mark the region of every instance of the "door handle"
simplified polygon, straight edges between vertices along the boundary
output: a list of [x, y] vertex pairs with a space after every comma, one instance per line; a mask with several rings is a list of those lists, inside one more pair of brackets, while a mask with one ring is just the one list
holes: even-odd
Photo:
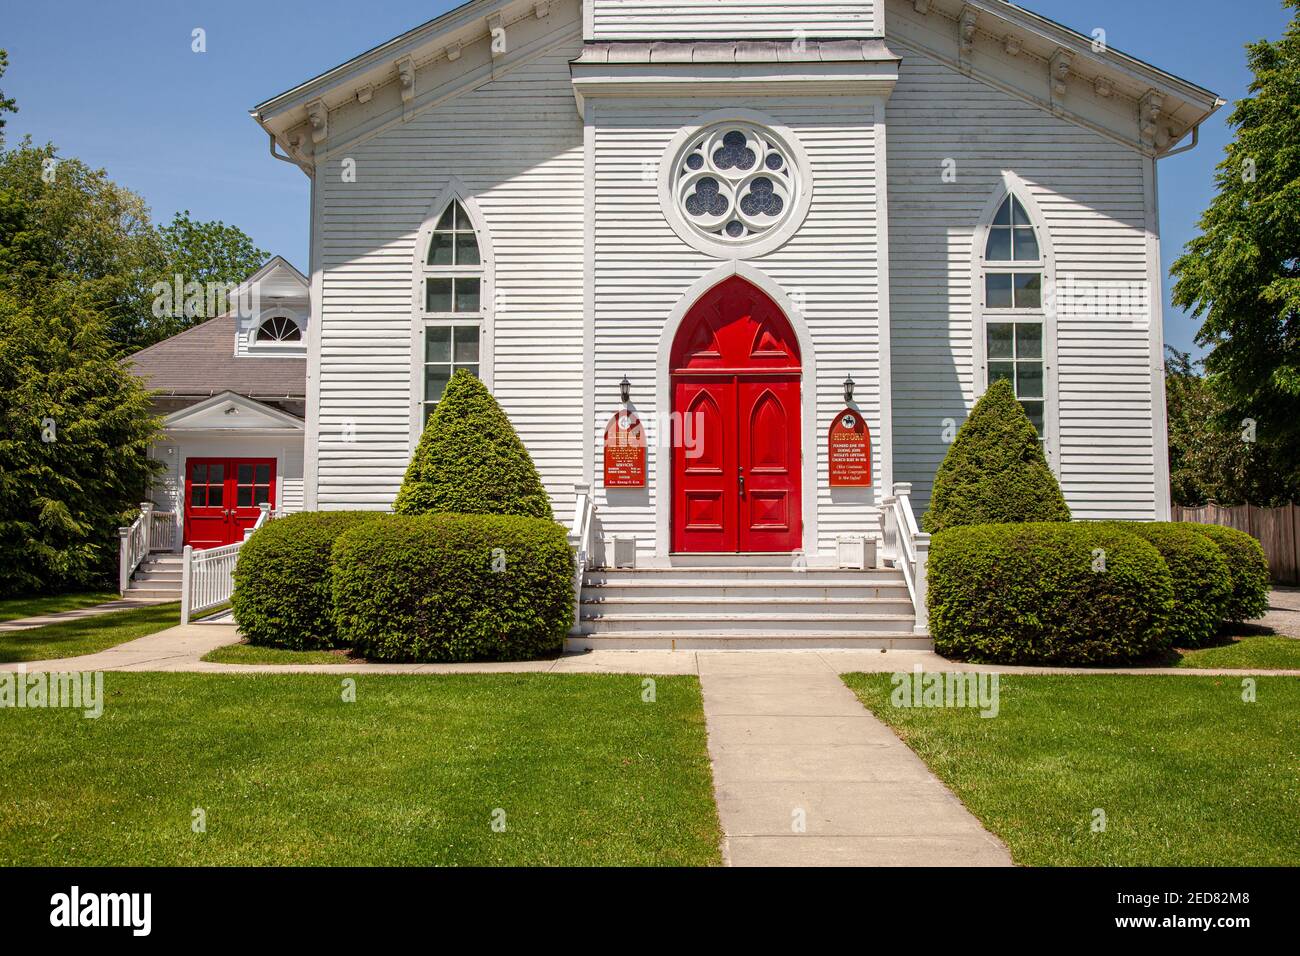
[[739, 495], [744, 498], [745, 492], [745, 479], [743, 466], [739, 466], [738, 471]]

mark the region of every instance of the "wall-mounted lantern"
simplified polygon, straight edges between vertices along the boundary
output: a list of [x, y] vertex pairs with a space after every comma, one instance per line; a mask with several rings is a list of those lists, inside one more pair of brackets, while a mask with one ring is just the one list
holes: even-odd
[[619, 384], [621, 401], [626, 405], [630, 400], [630, 388], [631, 384], [625, 374], [624, 376]]
[[850, 405], [853, 401], [853, 397], [855, 384], [850, 373], [843, 383], [843, 394], [845, 403]]

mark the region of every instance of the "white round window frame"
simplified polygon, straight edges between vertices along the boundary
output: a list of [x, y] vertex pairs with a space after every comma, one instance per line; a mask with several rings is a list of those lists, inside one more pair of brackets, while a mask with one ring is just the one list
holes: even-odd
[[[674, 136], [661, 156], [659, 174], [659, 199], [661, 209], [670, 226], [680, 239], [695, 249], [713, 257], [726, 260], [741, 260], [759, 257], [782, 247], [801, 226], [811, 205], [814, 184], [807, 155], [801, 144], [788, 127], [757, 111], [737, 109], [715, 111], [699, 117], [692, 126], [682, 128]], [[730, 242], [714, 239], [698, 230], [678, 207], [676, 192], [677, 169], [689, 144], [703, 134], [729, 122], [755, 127], [782, 148], [796, 175], [794, 202], [784, 221], [753, 238]]]

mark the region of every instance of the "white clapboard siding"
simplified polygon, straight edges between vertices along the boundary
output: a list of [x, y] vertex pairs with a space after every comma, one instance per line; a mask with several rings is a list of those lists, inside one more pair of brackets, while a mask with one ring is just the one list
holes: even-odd
[[[1057, 285], [1070, 276], [1082, 283], [1145, 283], [1147, 276], [1143, 158], [1133, 151], [917, 53], [891, 35], [891, 48], [903, 57], [900, 78], [887, 109], [891, 271], [890, 275], [896, 479], [914, 483], [914, 503], [926, 507], [934, 474], [948, 447], [942, 439], [946, 419], [962, 422], [974, 400], [977, 377], [972, 364], [972, 239], [982, 213], [1006, 169], [1026, 181], [1046, 220], [1055, 253]], [[1059, 470], [1063, 490], [1076, 518], [1151, 517], [1155, 510], [1149, 317], [1141, 306], [1123, 309], [1120, 314], [1082, 314], [1068, 306], [1058, 313], [1057, 345], [1060, 431]], [[956, 183], [941, 181], [944, 159], [956, 160]]]
[[880, 35], [880, 22], [875, 6], [884, 0], [587, 0], [592, 6], [592, 40], [774, 39], [867, 37]]
[[[817, 461], [818, 552], [832, 550], [837, 533], [870, 531], [877, 523], [874, 488], [829, 491], [825, 439], [832, 418], [843, 408], [842, 381], [851, 370], [858, 385], [855, 397], [877, 441], [880, 432], [878, 257], [875, 236], [878, 185], [875, 180], [874, 107], [846, 97], [815, 100], [670, 100], [595, 106], [594, 336], [595, 472], [600, 479], [602, 430], [618, 407], [618, 383], [625, 374], [630, 379], [635, 407], [645, 422], [664, 421], [669, 410], [655, 408], [656, 359], [666, 320], [687, 289], [721, 262], [689, 248], [671, 229], [660, 208], [656, 178], [644, 176], [644, 161], [657, 163], [678, 128], [695, 124], [702, 113], [731, 106], [760, 110], [790, 128], [809, 154], [815, 195], [803, 226], [782, 248], [748, 262], [771, 277], [803, 312], [812, 337], [817, 366], [815, 447], [802, 450]], [[654, 447], [648, 449], [648, 492], [605, 491], [597, 479], [596, 502], [603, 535], [635, 535], [639, 550], [656, 548], [656, 495], [671, 462], [657, 461]], [[877, 489], [881, 480], [878, 454], [874, 466]]]
[[582, 127], [574, 106], [568, 64], [581, 50], [577, 21], [571, 39], [495, 80], [387, 128], [347, 151], [357, 164], [357, 182], [344, 184], [338, 176], [322, 176], [321, 254], [324, 271], [322, 297], [318, 498], [320, 508], [389, 508], [408, 464], [413, 436], [409, 410], [411, 365], [423, 359], [411, 352], [412, 272], [417, 234], [435, 201], [454, 177], [477, 202], [493, 242], [496, 287], [494, 393], [526, 445], [561, 516], [572, 508], [573, 488], [582, 473], [583, 184]]

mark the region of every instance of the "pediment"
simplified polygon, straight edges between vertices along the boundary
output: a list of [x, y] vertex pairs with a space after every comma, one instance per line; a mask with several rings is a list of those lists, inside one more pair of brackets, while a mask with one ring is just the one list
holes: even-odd
[[233, 392], [227, 391], [166, 416], [163, 421], [165, 431], [226, 431], [271, 430], [289, 432], [303, 432], [304, 422], [295, 416]]

